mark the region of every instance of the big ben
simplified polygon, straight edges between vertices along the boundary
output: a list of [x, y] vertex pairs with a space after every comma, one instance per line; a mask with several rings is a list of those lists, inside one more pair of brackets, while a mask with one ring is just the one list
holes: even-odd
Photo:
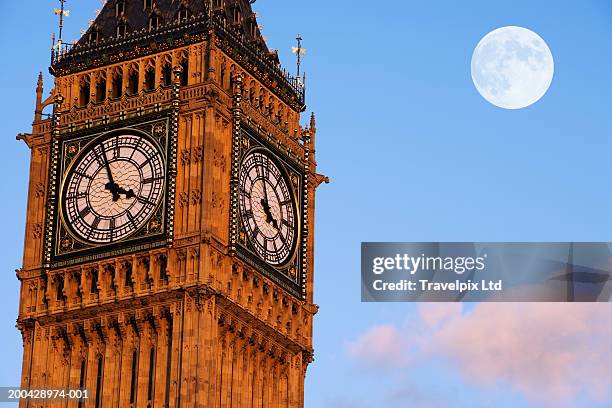
[[[87, 31], [73, 44], [63, 43], [60, 36], [53, 46], [50, 70], [55, 79], [50, 96], [44, 100], [42, 77], [38, 81], [36, 109], [32, 132], [18, 136], [32, 149], [23, 265], [17, 273], [21, 286], [18, 326], [24, 342], [21, 389], [87, 389], [87, 400], [21, 401], [21, 407], [186, 407], [303, 407], [306, 368], [313, 359], [312, 324], [318, 308], [313, 302], [315, 189], [328, 179], [317, 173], [315, 155], [316, 122], [312, 114], [308, 127], [299, 125], [305, 108], [305, 77], [291, 77], [280, 65], [278, 54], [266, 47], [250, 0], [108, 0]], [[52, 112], [48, 118], [42, 112], [48, 106]]]

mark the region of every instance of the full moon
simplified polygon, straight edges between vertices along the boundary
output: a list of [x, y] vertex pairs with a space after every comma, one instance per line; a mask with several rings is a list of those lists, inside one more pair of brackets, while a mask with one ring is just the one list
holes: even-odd
[[552, 54], [546, 43], [539, 35], [528, 29], [514, 26], [508, 26], [494, 30], [483, 37], [474, 50], [471, 63], [471, 71], [472, 79], [479, 93], [490, 103], [501, 108], [510, 109], [519, 109], [527, 107], [535, 103], [545, 95], [552, 81], [554, 72], [554, 63]]

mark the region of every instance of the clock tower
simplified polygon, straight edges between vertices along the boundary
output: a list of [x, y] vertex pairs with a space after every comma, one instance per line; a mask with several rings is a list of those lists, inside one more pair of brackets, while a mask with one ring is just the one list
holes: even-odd
[[[312, 322], [318, 308], [313, 304], [314, 190], [328, 179], [316, 172], [314, 114], [306, 128], [299, 124], [305, 108], [305, 77], [292, 77], [281, 68], [277, 53], [267, 48], [249, 0], [108, 0], [88, 30], [76, 44], [62, 43], [61, 36], [53, 47], [50, 71], [56, 79], [49, 98], [43, 99], [42, 75], [38, 82], [33, 132], [17, 136], [32, 150], [23, 266], [16, 272], [21, 285], [18, 325], [24, 342], [21, 389], [88, 389], [87, 401], [22, 401], [20, 407], [266, 407], [303, 407], [305, 370], [312, 359]], [[49, 106], [49, 118], [42, 113]]]

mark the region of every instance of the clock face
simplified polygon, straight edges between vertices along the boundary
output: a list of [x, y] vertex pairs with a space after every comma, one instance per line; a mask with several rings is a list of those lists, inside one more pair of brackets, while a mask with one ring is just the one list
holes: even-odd
[[102, 137], [90, 143], [78, 157], [70, 169], [63, 188], [61, 200], [64, 219], [77, 238], [88, 243], [103, 244], [115, 242], [129, 237], [147, 223], [163, 199], [165, 176], [165, 166], [160, 148], [149, 138], [125, 131]]
[[280, 266], [289, 261], [293, 254], [297, 238], [298, 223], [295, 200], [289, 183], [281, 170], [269, 156], [261, 150], [257, 150], [246, 155], [241, 166], [239, 185], [239, 204], [243, 225], [249, 240], [257, 254], [270, 265]]

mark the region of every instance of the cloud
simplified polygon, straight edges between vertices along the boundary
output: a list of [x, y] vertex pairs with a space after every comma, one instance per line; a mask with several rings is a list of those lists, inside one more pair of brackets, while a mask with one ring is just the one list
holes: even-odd
[[398, 329], [390, 325], [381, 325], [372, 328], [356, 341], [347, 343], [348, 352], [367, 366], [381, 368], [394, 368], [403, 366], [407, 363], [406, 348], [407, 344]]
[[[441, 358], [457, 369], [466, 383], [482, 387], [492, 387], [500, 382], [508, 384], [536, 404], [553, 406], [574, 405], [576, 401], [594, 401], [600, 403], [609, 400], [612, 387], [612, 305], [600, 303], [481, 303], [469, 310], [462, 310], [461, 304], [420, 304], [418, 320], [408, 323], [409, 330], [387, 325], [374, 327], [350, 345], [349, 351], [355, 358], [367, 360], [368, 364], [395, 370], [404, 368], [407, 362], [424, 361], [432, 357]], [[397, 365], [398, 359], [405, 365]]]

